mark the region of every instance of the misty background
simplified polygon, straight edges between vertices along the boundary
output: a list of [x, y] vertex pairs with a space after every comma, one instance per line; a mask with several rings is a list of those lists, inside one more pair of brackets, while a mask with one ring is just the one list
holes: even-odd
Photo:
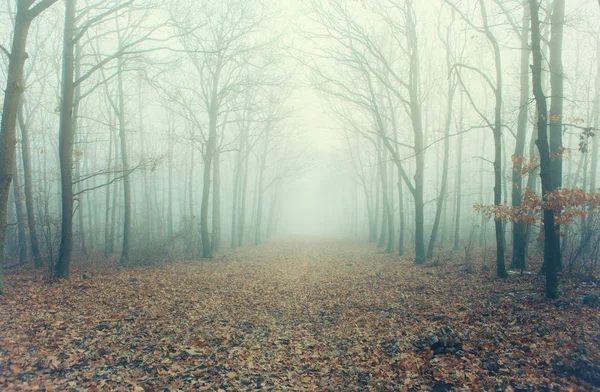
[[[436, 249], [465, 241], [494, 246], [494, 223], [473, 209], [474, 204], [494, 204], [494, 139], [488, 123], [494, 117], [494, 52], [486, 36], [479, 1], [259, 1], [156, 1], [74, 0], [74, 80], [72, 165], [73, 175], [73, 250], [76, 255], [122, 256], [126, 236], [127, 260], [138, 263], [149, 258], [204, 257], [225, 248], [259, 243], [275, 236], [305, 235], [343, 237], [387, 244], [387, 252], [398, 251], [400, 229], [408, 252], [413, 252], [415, 205], [409, 186], [417, 167], [417, 155], [423, 158], [424, 237], [429, 240], [439, 202], [441, 211]], [[60, 258], [64, 206], [61, 202], [60, 132], [63, 97], [65, 4], [60, 0], [34, 20], [28, 35], [22, 105], [19, 114], [13, 190], [9, 194], [5, 256], [16, 260], [31, 237], [32, 224], [37, 234], [39, 264], [56, 264]], [[579, 126], [564, 126], [563, 186], [596, 192], [597, 171], [591, 171], [598, 154], [596, 137], [582, 136], [582, 127], [598, 127], [600, 6], [593, 0], [565, 1], [562, 59], [564, 74], [563, 122]], [[520, 1], [489, 1], [486, 22], [499, 44], [502, 81], [502, 181], [501, 204], [511, 204], [513, 163], [516, 155], [528, 163], [535, 155], [535, 104], [531, 93], [521, 101], [522, 66], [521, 59], [528, 32], [527, 4]], [[4, 48], [11, 48], [16, 2], [3, 0], [0, 10], [0, 42]], [[541, 2], [544, 66], [547, 71], [553, 1]], [[417, 151], [411, 104], [420, 106], [423, 150]], [[539, 191], [539, 172], [534, 169], [519, 180]], [[516, 140], [521, 103], [528, 105], [523, 136]], [[6, 86], [8, 56], [1, 55], [0, 80]], [[503, 224], [508, 246], [512, 243], [512, 222]], [[550, 72], [546, 72], [543, 86], [550, 98]], [[411, 71], [411, 53], [418, 50], [418, 65]], [[397, 157], [391, 156], [384, 143], [391, 140]], [[402, 179], [396, 165], [400, 160], [407, 177]], [[537, 226], [526, 241], [536, 243]], [[406, 15], [415, 25], [407, 34]], [[519, 142], [523, 153], [514, 155]]]

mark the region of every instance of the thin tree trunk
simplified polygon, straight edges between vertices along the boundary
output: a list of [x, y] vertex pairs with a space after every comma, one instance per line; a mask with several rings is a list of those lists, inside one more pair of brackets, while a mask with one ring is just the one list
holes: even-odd
[[212, 242], [212, 251], [217, 253], [220, 249], [221, 235], [221, 207], [220, 192], [221, 185], [220, 176], [220, 152], [217, 150], [214, 157], [213, 178], [213, 203], [212, 226], [213, 235]]
[[379, 176], [378, 182], [379, 181], [381, 186], [382, 202], [383, 211], [382, 212], [382, 217], [380, 234], [378, 244], [377, 242], [377, 247], [383, 247], [386, 242], [388, 231], [387, 233], [388, 226], [389, 206], [387, 184], [384, 180], [386, 177], [386, 172], [385, 163], [383, 162], [385, 155], [385, 150], [381, 149], [381, 145], [378, 145], [378, 164], [379, 168], [378, 172]]
[[169, 242], [173, 242], [174, 238], [173, 215], [173, 152], [174, 148], [173, 133], [173, 120], [171, 116], [168, 116], [168, 141], [169, 145], [168, 150], [168, 190], [167, 211], [167, 233]]
[[405, 251], [404, 247], [405, 237], [405, 224], [404, 203], [404, 199], [402, 177], [400, 172], [398, 170], [397, 187], [398, 192], [399, 198], [398, 196], [399, 216], [399, 225], [398, 248], [399, 246], [398, 253], [399, 256], [403, 256]]
[[[501, 58], [500, 45], [488, 26], [487, 13], [484, 1], [479, 1], [484, 27], [484, 31], [488, 40], [492, 45], [494, 53], [496, 80], [496, 84], [494, 89], [495, 97], [495, 108], [493, 128], [494, 144], [494, 205], [498, 206], [502, 205], [502, 184], [503, 180], [502, 171], [502, 156], [503, 152], [502, 143], [502, 110], [503, 88]], [[507, 278], [507, 274], [505, 264], [505, 246], [504, 225], [502, 219], [495, 219], [496, 254], [497, 276], [501, 278]]]
[[[143, 178], [143, 193], [144, 197], [143, 210], [144, 233], [143, 233], [146, 246], [150, 245], [152, 241], [152, 234], [153, 230], [158, 225], [155, 225], [152, 219], [152, 205], [151, 188], [149, 185], [148, 174], [145, 169], [142, 174]], [[145, 136], [143, 120], [142, 84], [140, 79], [138, 85], [138, 112], [139, 134], [139, 143], [142, 159], [145, 159], [146, 155], [145, 146]]]
[[21, 191], [20, 181], [18, 171], [18, 163], [15, 155], [15, 161], [13, 165], [13, 191], [16, 214], [19, 251], [19, 264], [25, 264], [27, 260], [27, 246], [25, 224], [26, 220], [22, 202], [23, 197]]
[[208, 227], [209, 201], [210, 197], [212, 170], [212, 165], [216, 149], [217, 129], [217, 114], [218, 112], [216, 92], [218, 84], [218, 78], [213, 79], [213, 93], [209, 110], [209, 131], [204, 158], [204, 163], [203, 188], [201, 205], [200, 228], [201, 233], [202, 253], [202, 258], [212, 258], [211, 244]]
[[246, 200], [248, 180], [248, 175], [249, 153], [250, 152], [246, 151], [242, 172], [242, 184], [239, 196], [240, 198], [239, 218], [238, 219], [239, 223], [238, 226], [237, 239], [237, 243], [238, 247], [243, 245], [244, 235], [244, 230], [246, 214]]
[[[117, 76], [118, 100], [118, 111], [117, 115], [119, 126], [119, 130], [120, 148], [122, 168], [124, 174], [123, 183], [123, 222], [122, 245], [122, 250], [119, 263], [126, 266], [129, 262], [132, 206], [131, 183], [129, 172], [129, 163], [127, 143], [127, 136], [125, 116], [125, 98], [122, 73], [123, 71], [123, 63], [121, 58], [118, 58], [118, 68], [119, 72]], [[121, 41], [119, 46], [123, 46]]]
[[450, 34], [449, 31], [447, 35], [446, 48], [447, 55], [446, 59], [448, 71], [447, 108], [445, 125], [444, 130], [444, 150], [443, 154], [440, 190], [437, 200], [435, 217], [427, 251], [427, 258], [432, 260], [434, 250], [436, 243], [441, 216], [442, 211], [447, 195], [448, 172], [450, 144], [450, 130], [452, 121], [454, 96], [456, 89], [456, 84], [453, 79], [452, 74], [450, 52]]
[[[114, 136], [112, 110], [109, 112], [109, 144], [107, 174], [106, 182], [107, 182], [105, 201], [106, 208], [105, 213], [104, 238], [104, 257], [107, 258], [112, 254], [114, 249], [112, 244], [111, 233], [111, 228], [114, 217], [111, 220], [111, 206], [110, 202], [111, 196], [111, 172], [112, 168]], [[115, 205], [113, 204], [112, 208], [114, 209]]]
[[[512, 184], [512, 196], [511, 194], [512, 207], [517, 209], [521, 206], [522, 198], [522, 161], [524, 154], [527, 130], [528, 104], [530, 94], [529, 83], [529, 68], [530, 48], [528, 47], [529, 27], [529, 5], [523, 4], [524, 9], [521, 32], [520, 94], [516, 141], [513, 159]], [[515, 222], [513, 225], [513, 252], [511, 268], [524, 270], [525, 266], [526, 246], [526, 224]]]
[[232, 249], [236, 247], [237, 229], [238, 208], [239, 196], [240, 180], [242, 169], [241, 148], [236, 157], [236, 161], [233, 182], [232, 207], [231, 238], [231, 242], [230, 246]]
[[31, 162], [31, 150], [28, 125], [24, 119], [24, 101], [22, 97], [18, 115], [18, 120], [22, 138], [22, 155], [24, 174], [25, 205], [26, 205], [28, 227], [32, 253], [34, 260], [34, 266], [39, 269], [42, 265], [42, 262], [37, 231], [35, 215], [35, 207], [33, 199], [33, 184]]
[[373, 221], [373, 236], [371, 242], [376, 243], [378, 235], [379, 221], [380, 212], [381, 208], [380, 203], [380, 189], [379, 172], [380, 168], [379, 164], [376, 164], [374, 170], [374, 176], [371, 183], [375, 186], [374, 195], [375, 205], [373, 211], [374, 216]]
[[[554, 0], [552, 4], [551, 29], [551, 36], [549, 48], [549, 64], [550, 74], [551, 96], [550, 110], [548, 114], [549, 122], [549, 132], [550, 166], [552, 173], [550, 178], [553, 182], [550, 190], [552, 191], [562, 186], [562, 180], [563, 170], [562, 166], [563, 146], [563, 125], [563, 112], [564, 78], [562, 58], [563, 44], [563, 34], [565, 18], [565, 0]], [[560, 253], [560, 226], [557, 224], [556, 231], [552, 234], [555, 238], [551, 243], [555, 246], [554, 251], [557, 255], [557, 267], [562, 269], [562, 263]]]
[[264, 194], [265, 190], [264, 187], [267, 158], [269, 150], [270, 134], [270, 125], [268, 125], [264, 135], [264, 141], [263, 150], [259, 160], [257, 192], [256, 226], [254, 244], [259, 245], [261, 241], [262, 227], [262, 215]]
[[[77, 158], [75, 162], [75, 177], [78, 178], [81, 176], [81, 159], [85, 159], [82, 151], [81, 132], [79, 128], [79, 120], [80, 98], [81, 97], [79, 85], [76, 85], [74, 93], [73, 118], [73, 126], [75, 143], [80, 145], [76, 152]], [[77, 234], [80, 242], [80, 250], [83, 255], [87, 255], [86, 236], [84, 225], [84, 220], [82, 204], [82, 195], [76, 199], [77, 203], [76, 209], [78, 216], [78, 230]], [[80, 76], [80, 56], [76, 54], [74, 68], [74, 76], [75, 80], [78, 80]], [[78, 193], [84, 189], [84, 185], [81, 181], [77, 181], [77, 187]], [[75, 47], [77, 54], [80, 51], [79, 47], [76, 43]]]
[[[462, 203], [462, 157], [463, 137], [462, 133], [458, 136], [457, 149], [457, 170], [455, 199], [455, 214], [453, 246], [453, 250], [456, 251], [459, 249], [460, 239], [461, 207]], [[462, 132], [462, 105], [461, 103], [460, 125], [460, 129]]]

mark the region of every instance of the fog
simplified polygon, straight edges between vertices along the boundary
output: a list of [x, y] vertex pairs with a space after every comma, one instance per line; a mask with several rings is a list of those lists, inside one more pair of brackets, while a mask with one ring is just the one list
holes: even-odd
[[[519, 1], [475, 1], [227, 0], [223, 1], [79, 0], [29, 2], [8, 0], [0, 4], [0, 84], [18, 86], [16, 95], [3, 94], [2, 161], [4, 263], [8, 265], [31, 260], [67, 277], [71, 258], [99, 256], [129, 264], [212, 257], [221, 251], [290, 236], [334, 237], [377, 244], [382, 252], [408, 254], [419, 262], [441, 255], [445, 248], [498, 247], [499, 229], [504, 240], [498, 258], [517, 266], [527, 252], [539, 255], [540, 209], [519, 210], [521, 200], [549, 189], [579, 189], [591, 195], [597, 193], [598, 125], [600, 77], [600, 7], [595, 0], [569, 0], [561, 18], [560, 1], [542, 1], [539, 10], [541, 42], [541, 88], [549, 104], [550, 151], [558, 184], [548, 189], [540, 182], [537, 110], [532, 77], [530, 3]], [[568, 205], [591, 214], [564, 221], [562, 247], [564, 254], [576, 254], [579, 244], [599, 236], [591, 204]], [[8, 65], [15, 41], [27, 48], [22, 77]], [[18, 11], [32, 22], [28, 35], [15, 36], [15, 20], [20, 27]], [[525, 214], [533, 216], [530, 220], [514, 218]]]

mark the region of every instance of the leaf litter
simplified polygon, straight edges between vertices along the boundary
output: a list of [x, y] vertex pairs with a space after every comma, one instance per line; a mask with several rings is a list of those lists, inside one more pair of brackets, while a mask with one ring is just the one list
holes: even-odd
[[20, 390], [159, 391], [166, 390], [233, 391], [247, 390], [340, 391], [496, 390], [509, 391], [560, 390], [596, 390], [600, 384], [600, 313], [597, 306], [582, 304], [584, 295], [598, 286], [565, 282], [561, 300], [551, 301], [543, 297], [543, 279], [533, 274], [515, 275], [503, 281], [492, 278], [490, 272], [464, 273], [456, 261], [438, 267], [413, 265], [411, 258], [383, 254], [368, 246], [343, 242], [301, 240], [277, 242], [225, 252], [212, 261], [181, 262], [161, 267], [103, 268], [91, 272], [75, 269], [70, 280], [50, 285], [32, 271], [10, 271], [7, 275], [7, 297], [0, 298], [0, 389], [4, 391]]

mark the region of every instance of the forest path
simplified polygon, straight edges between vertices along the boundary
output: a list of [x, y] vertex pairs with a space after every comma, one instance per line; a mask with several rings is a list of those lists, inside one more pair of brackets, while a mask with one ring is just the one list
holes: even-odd
[[391, 391], [415, 388], [421, 390], [467, 387], [476, 389], [521, 388], [556, 383], [564, 387], [572, 383], [589, 387], [597, 380], [600, 317], [596, 309], [578, 305], [581, 292], [565, 293], [562, 303], [543, 300], [537, 276], [498, 281], [481, 272], [469, 275], [450, 265], [439, 267], [414, 266], [410, 259], [382, 254], [372, 247], [360, 244], [303, 238], [273, 242], [259, 246], [225, 251], [215, 260], [183, 262], [161, 267], [102, 269], [86, 279], [76, 270], [69, 281], [49, 285], [24, 272], [7, 277], [9, 297], [0, 300], [0, 390], [27, 390], [34, 386], [53, 387], [57, 390], [146, 390], [163, 388], [212, 391], [267, 390], [341, 391], [362, 390]]

